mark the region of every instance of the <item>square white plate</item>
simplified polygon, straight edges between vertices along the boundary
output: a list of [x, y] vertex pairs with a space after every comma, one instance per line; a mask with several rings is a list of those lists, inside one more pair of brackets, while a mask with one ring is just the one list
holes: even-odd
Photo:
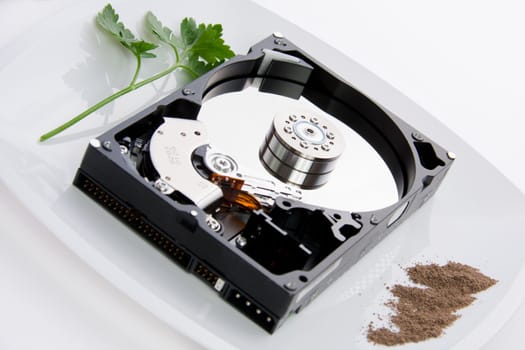
[[[94, 26], [94, 16], [106, 3], [102, 1], [69, 4], [3, 48], [0, 58], [0, 94], [4, 102], [0, 115], [1, 120], [0, 139], [2, 170], [0, 178], [31, 211], [41, 221], [73, 251], [109, 281], [159, 318], [206, 347], [224, 349], [302, 348], [359, 349], [374, 348], [365, 340], [364, 329], [387, 295], [384, 285], [404, 279], [398, 264], [403, 266], [418, 261], [458, 261], [478, 267], [485, 273], [499, 280], [498, 284], [480, 295], [476, 303], [462, 312], [463, 317], [448, 329], [445, 336], [424, 343], [426, 349], [478, 347], [495, 334], [521, 303], [525, 290], [524, 256], [525, 198], [503, 176], [455, 135], [412, 102], [360, 65], [291, 24], [249, 2], [239, 0], [178, 2], [129, 0], [113, 2], [123, 21], [140, 33], [144, 14], [151, 9], [167, 26], [176, 27], [183, 16], [193, 16], [200, 22], [223, 24], [226, 39], [237, 53], [246, 52], [250, 46], [275, 31], [279, 31], [345, 78], [355, 86], [459, 156], [435, 197], [362, 259], [301, 313], [293, 316], [274, 335], [269, 335], [217, 297], [211, 289], [173, 264], [70, 184], [89, 140], [164, 95], [177, 85], [173, 77], [136, 91], [96, 113], [67, 132], [44, 144], [37, 143], [39, 135], [71, 117], [117, 88], [125, 85], [132, 74], [134, 60]], [[158, 60], [145, 62], [143, 76], [165, 66], [170, 57], [166, 54]], [[40, 38], [61, 37], [61, 44], [54, 46]], [[417, 343], [403, 348], [418, 348]]]

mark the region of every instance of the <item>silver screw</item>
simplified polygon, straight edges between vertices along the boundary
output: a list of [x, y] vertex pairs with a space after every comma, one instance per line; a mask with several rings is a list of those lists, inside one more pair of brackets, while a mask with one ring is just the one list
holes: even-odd
[[308, 142], [304, 141], [301, 141], [300, 144], [301, 147], [307, 149], [309, 146]]
[[297, 119], [298, 119], [296, 115], [290, 115], [289, 118], [289, 120], [293, 122], [297, 121]]
[[247, 241], [246, 238], [240, 235], [236, 238], [235, 242], [238, 247], [241, 248], [245, 247], [247, 245]]
[[192, 216], [196, 217], [198, 214], [199, 213], [195, 210], [191, 210], [190, 213]]
[[326, 135], [328, 139], [332, 140], [336, 137], [335, 136], [333, 132], [327, 132]]
[[297, 284], [296, 286], [295, 282], [289, 281], [291, 282], [288, 282], [283, 286], [287, 289], [291, 291], [293, 291], [297, 289]]
[[122, 154], [127, 154], [129, 150], [128, 149], [125, 145], [120, 145], [120, 150]]
[[412, 134], [412, 138], [417, 141], [421, 141], [420, 142], [424, 140], [423, 136], [419, 133], [417, 132], [413, 132]]
[[104, 141], [102, 145], [105, 150], [110, 151], [111, 151], [111, 141], [107, 140], [105, 141]]
[[89, 142], [92, 147], [97, 148], [101, 147], [101, 142], [97, 139], [91, 139]]
[[278, 32], [274, 32], [273, 35], [275, 38], [284, 38], [284, 35], [282, 33]]
[[456, 154], [453, 152], [449, 151], [447, 154], [447, 157], [451, 160], [455, 160], [456, 158]]
[[218, 220], [217, 220], [211, 215], [207, 215], [206, 220], [207, 225], [214, 231], [217, 232], [219, 232], [221, 228], [221, 225]]
[[284, 129], [285, 132], [289, 134], [293, 133], [292, 132], [292, 128], [289, 126], [285, 126]]
[[155, 183], [154, 185], [157, 190], [164, 194], [167, 194], [171, 192], [170, 186], [165, 182], [161, 179], [158, 179]]
[[318, 118], [314, 117], [313, 117], [310, 119], [311, 123], [316, 124], [320, 123], [319, 122]]
[[330, 151], [330, 145], [328, 144], [324, 144], [321, 146], [322, 150], [326, 151]]
[[187, 96], [188, 95], [193, 95], [196, 93], [193, 90], [186, 88], [184, 89], [183, 89], [182, 93]]
[[376, 217], [378, 216], [372, 215], [370, 219], [370, 223], [375, 225], [379, 224], [379, 219]]

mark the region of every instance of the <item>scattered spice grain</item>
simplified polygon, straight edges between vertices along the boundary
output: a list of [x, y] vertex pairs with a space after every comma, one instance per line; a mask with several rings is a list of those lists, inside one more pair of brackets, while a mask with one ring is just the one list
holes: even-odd
[[370, 342], [390, 346], [399, 345], [411, 342], [418, 342], [437, 337], [443, 334], [444, 329], [453, 323], [459, 316], [454, 312], [471, 304], [475, 299], [474, 294], [482, 291], [494, 285], [497, 281], [483, 274], [476, 268], [456, 262], [449, 262], [442, 266], [435, 264], [418, 264], [405, 270], [412, 282], [422, 285], [423, 288], [397, 284], [388, 289], [397, 300], [392, 299], [385, 304], [394, 311], [390, 321], [392, 325], [400, 330], [396, 332], [387, 327], [375, 328], [372, 322], [368, 325], [367, 338]]

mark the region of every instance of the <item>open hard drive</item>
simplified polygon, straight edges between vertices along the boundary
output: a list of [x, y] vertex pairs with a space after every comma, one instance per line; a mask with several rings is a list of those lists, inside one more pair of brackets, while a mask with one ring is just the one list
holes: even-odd
[[[74, 181], [75, 185], [127, 224], [172, 260], [207, 283], [221, 297], [271, 334], [281, 325], [289, 314], [298, 312], [394, 228], [422, 205], [437, 189], [455, 157], [394, 115], [368, 98], [282, 36], [275, 34], [250, 48], [248, 55], [237, 56], [91, 141]], [[394, 184], [395, 198], [376, 209], [356, 210], [345, 203], [351, 201], [352, 194], [344, 191], [352, 182], [349, 175], [361, 167], [347, 160], [360, 151], [348, 146], [348, 132], [357, 133], [378, 156]], [[243, 117], [244, 124], [230, 118], [227, 113], [206, 117], [206, 108], [216, 97], [246, 93], [260, 95], [276, 95], [288, 101], [307, 100], [312, 109], [282, 109], [272, 105], [265, 106], [276, 110], [262, 122], [248, 111]], [[349, 179], [333, 186], [331, 180], [337, 176]], [[238, 157], [236, 150], [247, 150], [248, 158]], [[237, 106], [231, 102], [232, 115]]]

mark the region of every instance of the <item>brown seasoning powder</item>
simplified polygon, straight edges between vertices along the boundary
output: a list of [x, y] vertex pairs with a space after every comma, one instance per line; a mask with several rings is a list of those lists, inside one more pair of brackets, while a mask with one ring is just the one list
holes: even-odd
[[471, 304], [476, 298], [472, 295], [493, 286], [497, 281], [484, 275], [476, 268], [455, 262], [449, 262], [443, 266], [435, 264], [418, 264], [405, 270], [412, 282], [422, 285], [424, 288], [406, 286], [397, 284], [390, 288], [391, 294], [399, 299], [390, 301], [385, 304], [392, 309], [394, 314], [391, 318], [391, 324], [398, 328], [400, 332], [395, 332], [388, 328], [374, 328], [372, 321], [368, 327], [367, 338], [370, 342], [390, 346], [422, 341], [442, 335], [444, 329], [460, 317], [454, 312]]

